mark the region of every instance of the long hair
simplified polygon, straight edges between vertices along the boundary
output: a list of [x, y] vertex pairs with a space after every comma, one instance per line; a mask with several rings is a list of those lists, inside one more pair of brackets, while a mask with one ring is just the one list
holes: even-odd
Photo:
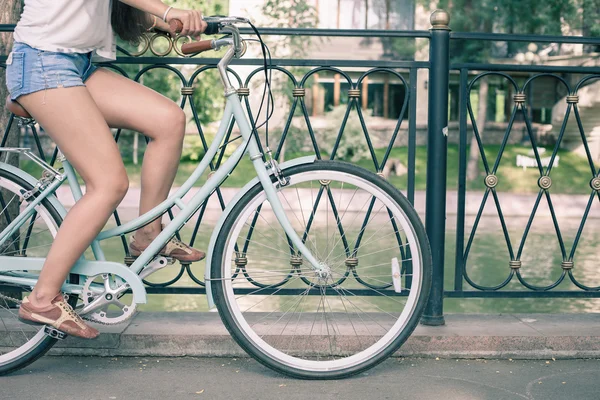
[[112, 2], [111, 21], [113, 29], [118, 36], [125, 41], [137, 43], [150, 24], [146, 13], [130, 6], [118, 0], [113, 0]]

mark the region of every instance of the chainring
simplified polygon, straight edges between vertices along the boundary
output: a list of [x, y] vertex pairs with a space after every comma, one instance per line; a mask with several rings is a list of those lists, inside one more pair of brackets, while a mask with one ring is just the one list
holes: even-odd
[[[83, 292], [81, 296], [84, 308], [93, 302], [98, 300], [100, 296], [104, 297], [103, 304], [100, 308], [81, 316], [84, 319], [106, 325], [113, 325], [125, 322], [134, 315], [138, 305], [131, 299], [131, 304], [126, 304], [121, 301], [123, 295], [116, 296], [110, 292], [125, 284], [123, 279], [113, 274], [99, 274], [94, 276], [88, 277], [83, 287]], [[97, 280], [101, 278], [101, 283]]]

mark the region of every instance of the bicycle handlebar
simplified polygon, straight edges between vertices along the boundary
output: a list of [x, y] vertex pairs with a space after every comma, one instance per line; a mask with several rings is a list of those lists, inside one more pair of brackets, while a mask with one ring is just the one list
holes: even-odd
[[[218, 33], [220, 28], [220, 24], [218, 22], [208, 21], [204, 21], [207, 23], [207, 27], [203, 33], [209, 35], [213, 35]], [[175, 33], [179, 33], [181, 32], [183, 28], [183, 22], [177, 19], [172, 19], [169, 23], [169, 24], [171, 28]]]
[[[213, 40], [204, 40], [195, 42], [188, 43], [182, 44], [181, 50], [183, 54], [190, 54], [197, 53], [213, 49]], [[220, 22], [207, 21], [207, 27], [203, 33], [210, 35], [218, 33], [220, 28]], [[169, 22], [169, 24], [172, 30], [176, 33], [180, 33], [183, 28], [183, 22], [177, 19], [174, 19]]]

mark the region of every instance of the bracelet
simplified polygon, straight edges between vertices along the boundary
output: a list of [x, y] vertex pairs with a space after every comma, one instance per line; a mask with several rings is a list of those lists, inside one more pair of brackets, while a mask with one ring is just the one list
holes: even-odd
[[174, 6], [169, 6], [165, 12], [163, 16], [163, 21], [166, 22], [167, 22], [167, 18], [166, 20], [168, 14], [173, 7]]
[[153, 22], [152, 26], [147, 29], [148, 32], [152, 31], [156, 26], [157, 24], [157, 17], [153, 15], [152, 18], [153, 16]]

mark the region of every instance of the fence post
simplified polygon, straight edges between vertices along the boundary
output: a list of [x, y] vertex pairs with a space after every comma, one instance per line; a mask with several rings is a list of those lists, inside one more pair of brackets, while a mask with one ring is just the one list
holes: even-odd
[[446, 202], [448, 111], [449, 73], [449, 46], [450, 42], [449, 15], [445, 10], [436, 10], [431, 14], [430, 21], [432, 26], [431, 31], [429, 62], [430, 63], [429, 76], [427, 168], [426, 203], [426, 230], [430, 241], [433, 261], [433, 281], [430, 296], [421, 323], [427, 325], [441, 325], [445, 323], [443, 313], [444, 281], [444, 265]]

